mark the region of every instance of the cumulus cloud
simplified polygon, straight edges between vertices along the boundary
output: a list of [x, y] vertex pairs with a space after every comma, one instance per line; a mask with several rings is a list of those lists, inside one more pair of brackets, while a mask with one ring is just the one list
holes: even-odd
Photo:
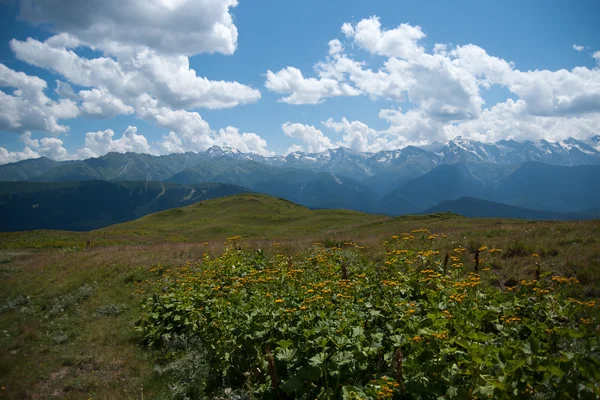
[[348, 85], [329, 78], [323, 78], [319, 79], [313, 78], [304, 78], [300, 70], [294, 67], [288, 67], [275, 73], [271, 71], [267, 71], [267, 77], [265, 85], [269, 91], [280, 93], [292, 93], [288, 96], [278, 100], [290, 104], [317, 104], [322, 102], [325, 98], [345, 95], [346, 96], [354, 96], [360, 94], [360, 91]]
[[213, 146], [226, 147], [236, 149], [241, 152], [258, 154], [265, 156], [271, 156], [275, 154], [267, 149], [267, 142], [257, 134], [253, 133], [240, 133], [238, 128], [229, 126], [215, 131], [190, 135], [186, 134], [178, 134], [172, 131], [168, 134], [163, 136], [163, 140], [160, 144], [161, 148], [167, 153], [173, 153], [191, 151], [195, 151], [199, 152], [204, 151]]
[[58, 80], [55, 81], [56, 85], [55, 92], [60, 98], [67, 99], [75, 101], [80, 101], [80, 97], [75, 92], [71, 86], [68, 83]]
[[178, 54], [191, 55], [204, 52], [231, 54], [236, 50], [238, 33], [230, 12], [237, 4], [237, 0], [91, 0], [83, 2], [79, 0], [21, 0], [21, 17], [28, 21], [45, 25], [57, 32], [66, 33], [91, 46], [116, 54], [149, 48], [164, 54]]
[[[183, 110], [229, 108], [258, 101], [261, 95], [259, 90], [235, 81], [216, 81], [200, 76], [190, 66], [188, 56], [202, 52], [232, 54], [237, 47], [237, 30], [230, 12], [237, 4], [237, 0], [92, 0], [84, 3], [72, 0], [21, 0], [21, 17], [30, 22], [40, 24], [57, 34], [43, 41], [32, 38], [10, 41], [10, 46], [17, 59], [32, 65], [52, 71], [61, 77], [55, 91], [62, 99], [52, 106], [54, 112], [37, 118], [27, 114], [28, 126], [19, 122], [26, 119], [15, 115], [31, 113], [30, 100], [20, 101], [18, 92], [10, 98], [4, 93], [1, 100], [9, 110], [0, 122], [14, 130], [34, 129], [55, 133], [65, 132], [67, 128], [58, 125], [58, 120], [76, 115], [108, 119], [120, 115], [134, 115], [140, 118], [154, 118], [162, 109]], [[89, 48], [103, 54], [91, 58], [80, 56], [75, 49]], [[158, 111], [148, 110], [149, 103]]]
[[159, 145], [161, 153], [168, 153], [194, 151], [198, 152], [206, 150], [215, 145], [223, 147], [231, 147], [243, 152], [250, 152], [266, 156], [274, 154], [267, 149], [267, 142], [255, 133], [240, 133], [238, 129], [230, 126], [216, 131], [211, 128], [208, 122], [203, 119], [199, 113], [182, 110], [175, 110], [165, 107], [157, 107], [154, 101], [149, 99], [141, 110], [145, 118], [154, 120], [161, 126], [171, 130], [168, 134], [164, 135]]
[[39, 140], [39, 147], [35, 150], [41, 155], [47, 157], [54, 160], [60, 160], [58, 161], [73, 159], [73, 156], [69, 155], [67, 149], [63, 147], [64, 142], [58, 138], [52, 137], [45, 137], [40, 139]]
[[341, 147], [346, 147], [358, 152], [376, 151], [381, 150], [380, 143], [372, 141], [378, 137], [378, 132], [360, 121], [348, 121], [344, 116], [340, 122], [336, 122], [331, 118], [326, 121], [322, 122], [325, 127], [332, 129], [336, 132], [343, 132], [344, 134], [342, 139], [343, 140], [335, 144]]
[[72, 49], [54, 47], [50, 42], [51, 38], [43, 42], [30, 38], [25, 41], [11, 40], [10, 45], [17, 58], [30, 64], [55, 71], [75, 85], [95, 88], [109, 94], [127, 106], [135, 108], [141, 96], [148, 95], [167, 106], [178, 108], [206, 108], [213, 109], [234, 107], [241, 104], [253, 103], [260, 98], [260, 91], [237, 82], [213, 81], [196, 75], [195, 71], [189, 67], [189, 59], [185, 56], [170, 56], [160, 55], [150, 50], [115, 59], [108, 57], [99, 57], [90, 59], [78, 56]]
[[84, 158], [97, 157], [105, 154], [109, 152], [117, 152], [121, 153], [132, 152], [152, 154], [153, 152], [145, 136], [137, 133], [137, 127], [133, 126], [129, 126], [119, 139], [113, 139], [115, 134], [113, 130], [109, 129], [103, 131], [91, 132], [86, 133], [85, 138], [85, 146], [76, 152], [77, 158]]
[[334, 55], [343, 52], [343, 47], [341, 42], [338, 39], [334, 39], [328, 42], [329, 48], [329, 53], [330, 55]]
[[74, 159], [63, 146], [64, 142], [58, 138], [52, 137], [44, 137], [40, 139], [32, 139], [32, 134], [28, 131], [20, 135], [20, 140], [26, 145], [22, 151], [16, 151], [12, 152], [0, 146], [0, 164], [4, 164], [42, 156], [61, 161], [65, 160]]
[[242, 152], [259, 154], [265, 156], [272, 156], [274, 153], [266, 149], [267, 143], [268, 142], [255, 133], [240, 133], [238, 128], [229, 126], [223, 129], [219, 129], [215, 139], [216, 145], [231, 147], [236, 149]]
[[298, 151], [301, 149], [310, 153], [322, 152], [335, 147], [329, 138], [324, 135], [320, 130], [311, 125], [307, 125], [299, 123], [293, 123], [287, 122], [282, 125], [282, 130], [286, 136], [299, 139], [305, 143], [305, 147], [296, 146], [293, 151]]
[[0, 63], [0, 87], [15, 89], [11, 94], [0, 90], [0, 129], [15, 132], [22, 132], [26, 130], [40, 130], [52, 133], [62, 133], [68, 131], [68, 127], [57, 123], [61, 119], [68, 119], [76, 117], [79, 113], [77, 104], [71, 100], [63, 99], [57, 102], [50, 99], [44, 93], [47, 88], [47, 83], [40, 78], [15, 71]]
[[549, 116], [531, 114], [525, 101], [509, 99], [505, 102], [499, 103], [488, 109], [483, 111], [479, 120], [466, 121], [458, 125], [445, 127], [445, 137], [452, 138], [459, 135], [482, 141], [496, 141], [504, 139], [527, 140], [538, 140], [545, 139], [551, 141], [557, 141], [569, 137], [584, 139], [598, 133], [598, 127], [600, 123], [600, 115], [596, 113], [587, 113], [579, 115], [571, 115]]
[[442, 54], [427, 54], [419, 42], [426, 36], [420, 27], [403, 24], [393, 30], [382, 30], [379, 19], [374, 17], [360, 21], [357, 25], [344, 24], [342, 30], [357, 46], [375, 54], [389, 57], [377, 72], [365, 67], [364, 62], [355, 60], [344, 54], [341, 44], [330, 44], [330, 58], [315, 65], [319, 78], [304, 78], [301, 71], [293, 67], [288, 67], [276, 73], [268, 71], [266, 86], [268, 90], [279, 93], [291, 93], [281, 101], [295, 104], [302, 103], [318, 103], [329, 97], [365, 94], [374, 98], [382, 98], [402, 102], [408, 101], [417, 104], [428, 112], [431, 116], [448, 121], [476, 118], [483, 104], [476, 78], [461, 68], [451, 59]]
[[345, 24], [342, 27], [343, 33], [349, 38], [353, 39], [356, 44], [371, 53], [391, 57], [397, 57], [405, 59], [412, 59], [424, 52], [424, 48], [417, 43], [426, 36], [420, 26], [412, 26], [405, 23], [398, 26], [397, 28], [389, 30], [382, 30], [380, 21], [378, 17], [372, 17], [367, 19], [364, 19], [354, 26]]
[[118, 115], [134, 114], [134, 108], [126, 104], [121, 100], [114, 96], [105, 89], [94, 89], [88, 90], [83, 90], [79, 92], [79, 97], [82, 99], [81, 110], [84, 114], [91, 116], [98, 116], [104, 118], [112, 118]]
[[585, 47], [581, 45], [573, 44], [573, 46], [572, 46], [574, 50], [580, 52], [584, 50], [585, 48]]
[[85, 146], [78, 149], [72, 154], [64, 147], [64, 142], [56, 137], [43, 137], [39, 139], [33, 139], [31, 132], [25, 132], [19, 137], [25, 146], [23, 150], [11, 152], [4, 148], [0, 147], [0, 164], [3, 164], [42, 156], [59, 161], [97, 157], [105, 154], [109, 152], [119, 152], [156, 153], [151, 148], [146, 138], [142, 135], [137, 133], [137, 128], [133, 126], [129, 126], [119, 139], [113, 139], [115, 133], [109, 129], [104, 131], [92, 132], [86, 133], [85, 142]]
[[[291, 65], [278, 72], [268, 72], [265, 87], [271, 91], [288, 95], [281, 100], [294, 104], [323, 102], [330, 97], [352, 94], [394, 101], [398, 106], [380, 111], [379, 116], [389, 123], [389, 128], [372, 135], [357, 134], [346, 124], [327, 121], [325, 126], [349, 136], [339, 143], [363, 149], [400, 147], [409, 144], [422, 144], [436, 140], [446, 140], [457, 134], [482, 138], [486, 135], [500, 139], [495, 132], [501, 132], [516, 139], [538, 137], [540, 133], [535, 124], [546, 127], [546, 137], [557, 139], [570, 135], [582, 137], [600, 112], [600, 68], [576, 67], [571, 69], [522, 71], [514, 63], [489, 54], [482, 48], [473, 44], [455, 45], [436, 43], [430, 53], [421, 43], [427, 35], [421, 27], [403, 23], [392, 29], [384, 29], [378, 17], [371, 17], [355, 23], [344, 23], [341, 29], [343, 36], [355, 47], [385, 58], [378, 69], [368, 68], [366, 62], [346, 54], [342, 42], [337, 38], [329, 42], [329, 51], [325, 59], [315, 64], [316, 77], [307, 76]], [[485, 109], [484, 93], [492, 87], [503, 87], [516, 96], [518, 101], [488, 105]], [[510, 124], [494, 119], [496, 115], [513, 118]], [[600, 51], [592, 54], [600, 66]], [[513, 133], [499, 127], [503, 124], [510, 125]], [[345, 85], [345, 92], [331, 90]], [[575, 45], [574, 50], [584, 50], [583, 46]], [[486, 129], [487, 123], [494, 129]]]
[[[353, 137], [356, 151], [373, 151], [397, 149], [410, 145], [425, 145], [435, 141], [444, 142], [453, 138], [460, 136], [484, 142], [495, 142], [503, 139], [528, 140], [536, 141], [543, 139], [551, 141], [558, 141], [568, 137], [584, 139], [596, 134], [600, 121], [600, 116], [597, 112], [580, 115], [544, 116], [531, 114], [525, 101], [509, 99], [482, 111], [480, 118], [465, 120], [455, 124], [446, 124], [429, 116], [419, 109], [412, 109], [405, 112], [399, 109], [385, 109], [380, 111], [379, 116], [389, 124], [388, 128], [377, 131], [358, 121], [349, 122], [343, 118], [339, 123], [330, 119], [322, 124], [336, 131], [345, 133], [344, 139], [335, 145], [353, 148], [348, 140]], [[362, 136], [359, 132], [365, 132]]]
[[0, 147], [0, 165], [16, 162], [32, 158], [37, 158], [41, 155], [33, 149], [39, 148], [39, 141], [31, 138], [31, 132], [24, 132], [20, 137], [21, 141], [26, 145], [22, 151], [10, 151], [3, 147]]
[[0, 147], [0, 165], [21, 161], [26, 159], [37, 158], [40, 156], [38, 153], [27, 147], [22, 151], [16, 151], [12, 152], [3, 147]]
[[151, 145], [145, 136], [137, 131], [137, 127], [129, 126], [118, 139], [112, 129], [85, 133], [85, 145], [69, 154], [62, 140], [52, 137], [32, 138], [31, 132], [26, 132], [19, 137], [24, 146], [23, 151], [10, 151], [0, 146], [0, 164], [8, 163], [43, 156], [59, 161], [103, 156], [109, 152], [131, 152], [151, 154], [158, 154], [194, 151], [204, 151], [213, 146], [230, 147], [243, 152], [260, 154], [266, 156], [274, 155], [267, 147], [267, 142], [255, 133], [240, 132], [237, 128], [229, 126], [215, 131], [211, 130], [207, 123], [196, 113], [168, 110], [160, 110], [156, 117], [164, 125], [178, 130], [178, 132], [172, 131], [162, 137], [162, 141]]

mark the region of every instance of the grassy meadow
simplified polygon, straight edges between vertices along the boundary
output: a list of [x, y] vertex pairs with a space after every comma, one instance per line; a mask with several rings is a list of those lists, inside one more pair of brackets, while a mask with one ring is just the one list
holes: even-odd
[[[570, 398], [596, 398], [600, 393], [598, 354], [597, 305], [588, 306], [600, 297], [600, 222], [542, 222], [465, 218], [450, 214], [392, 217], [337, 210], [310, 210], [286, 201], [255, 193], [207, 201], [90, 232], [37, 231], [0, 234], [0, 398], [136, 399], [201, 397], [218, 398], [379, 398], [384, 397], [429, 398], [542, 397], [563, 387]], [[515, 360], [532, 360], [521, 366]]]

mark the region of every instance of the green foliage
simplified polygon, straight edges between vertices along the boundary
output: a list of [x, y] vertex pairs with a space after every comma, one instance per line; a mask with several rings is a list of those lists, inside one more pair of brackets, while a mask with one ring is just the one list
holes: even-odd
[[29, 304], [30, 299], [22, 295], [19, 295], [14, 298], [10, 298], [6, 300], [3, 304], [0, 305], [0, 313], [6, 312], [9, 311], [16, 309], [21, 306]]
[[374, 262], [365, 256], [361, 247], [351, 243], [329, 248], [317, 243], [306, 257], [293, 258], [285, 254], [268, 255], [262, 251], [240, 250], [238, 238], [232, 238], [232, 245], [218, 258], [204, 257], [201, 262], [171, 269], [154, 268], [155, 279], [140, 288], [147, 295], [137, 327], [146, 344], [162, 350], [163, 359], [171, 363], [197, 356], [169, 350], [165, 343], [176, 341], [181, 336], [201, 342], [206, 350], [201, 357], [203, 373], [202, 395], [210, 396], [227, 388], [244, 390], [259, 398], [400, 398], [404, 399], [527, 398], [595, 398], [600, 392], [600, 338], [597, 329], [600, 308], [592, 301], [577, 300], [578, 279], [555, 276], [544, 276], [503, 288], [488, 283], [497, 279], [491, 269], [502, 250], [482, 246], [476, 249], [481, 257], [480, 274], [471, 273], [473, 254], [457, 244], [447, 259], [436, 249], [446, 238], [421, 229], [397, 236], [384, 243], [385, 253], [382, 262]]
[[203, 394], [208, 377], [208, 366], [206, 362], [206, 352], [197, 338], [188, 339], [186, 336], [172, 335], [172, 337], [164, 340], [163, 346], [168, 362], [161, 366], [157, 366], [155, 370], [159, 376], [166, 377], [170, 380], [168, 387], [168, 397], [172, 399], [199, 399], [204, 397]]
[[62, 296], [53, 298], [47, 308], [47, 316], [53, 316], [63, 312], [67, 309], [80, 303], [88, 298], [95, 293], [98, 287], [95, 282], [91, 284], [86, 283], [75, 290]]
[[127, 306], [126, 306], [122, 304], [109, 304], [102, 306], [97, 309], [95, 315], [99, 317], [103, 317], [105, 316], [110, 317], [117, 316], [121, 314], [127, 310]]

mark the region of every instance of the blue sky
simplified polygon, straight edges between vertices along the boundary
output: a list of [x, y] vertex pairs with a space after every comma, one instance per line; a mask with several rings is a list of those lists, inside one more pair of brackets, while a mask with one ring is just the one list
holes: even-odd
[[[560, 140], [570, 135], [582, 139], [595, 133], [600, 121], [600, 55], [599, 2], [518, 1], [496, 2], [466, 1], [407, 2], [401, 1], [257, 1], [213, 0], [91, 1], [91, 10], [74, 6], [75, 0], [62, 0], [62, 9], [49, 0], [0, 2], [0, 63], [6, 67], [0, 80], [4, 97], [0, 105], [0, 163], [42, 155], [62, 159], [97, 156], [109, 151], [139, 151], [159, 154], [174, 151], [201, 151], [215, 143], [266, 154], [295, 150], [320, 151], [341, 145], [363, 152], [450, 139], [455, 134], [492, 142], [503, 138]], [[109, 77], [96, 66], [76, 72], [78, 60], [113, 60], [121, 72]], [[74, 98], [55, 91], [57, 80], [68, 84], [76, 94]], [[159, 26], [155, 41], [137, 37], [132, 31], [151, 32]], [[344, 50], [329, 54], [329, 41], [337, 38]], [[228, 27], [225, 38], [206, 33], [221, 25]], [[149, 76], [147, 70], [163, 64], [173, 69], [163, 77], [158, 66]], [[197, 94], [203, 78], [208, 79], [209, 93]], [[48, 83], [40, 92], [35, 76]], [[237, 33], [237, 40], [226, 39], [233, 28]], [[90, 94], [93, 89], [99, 90], [91, 100], [79, 91]], [[434, 44], [446, 44], [445, 50], [434, 51]], [[22, 83], [16, 74], [20, 72], [27, 74]], [[161, 39], [179, 30], [170, 41]], [[77, 45], [65, 45], [65, 36]], [[28, 11], [29, 4], [36, 4], [35, 12]], [[89, 21], [85, 27], [73, 20]], [[187, 62], [196, 75], [189, 76]], [[216, 81], [229, 83], [219, 88]], [[73, 51], [79, 59], [67, 56]]]

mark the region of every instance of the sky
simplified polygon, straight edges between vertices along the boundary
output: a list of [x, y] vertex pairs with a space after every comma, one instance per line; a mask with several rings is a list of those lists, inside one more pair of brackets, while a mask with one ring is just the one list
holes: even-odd
[[43, 156], [58, 160], [98, 157], [111, 151], [159, 154], [204, 150], [216, 144], [267, 156], [295, 151], [318, 152], [342, 146], [356, 151], [371, 152], [449, 140], [457, 136], [491, 143], [502, 139], [559, 141], [568, 137], [584, 139], [600, 132], [600, 1], [447, 1], [253, 0], [0, 0], [0, 164]]

